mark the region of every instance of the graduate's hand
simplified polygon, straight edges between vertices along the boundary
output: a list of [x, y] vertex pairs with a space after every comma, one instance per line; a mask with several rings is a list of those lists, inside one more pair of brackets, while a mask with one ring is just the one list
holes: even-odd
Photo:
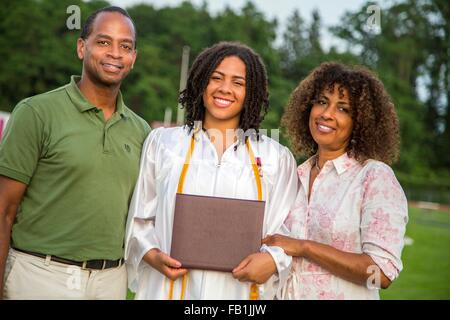
[[278, 234], [273, 235], [266, 236], [262, 241], [262, 243], [268, 246], [276, 246], [280, 247], [284, 250], [287, 255], [294, 256], [302, 256], [303, 252], [304, 242], [305, 241], [297, 239]]
[[187, 273], [188, 269], [181, 268], [181, 263], [178, 261], [172, 258], [168, 255], [162, 252], [158, 248], [153, 248], [145, 254], [143, 259], [154, 268], [167, 277], [172, 280], [175, 280]]
[[242, 282], [253, 282], [258, 284], [262, 284], [266, 282], [277, 270], [275, 262], [272, 257], [269, 253], [256, 253], [250, 255], [240, 262], [237, 267], [232, 270], [233, 277], [237, 279]]

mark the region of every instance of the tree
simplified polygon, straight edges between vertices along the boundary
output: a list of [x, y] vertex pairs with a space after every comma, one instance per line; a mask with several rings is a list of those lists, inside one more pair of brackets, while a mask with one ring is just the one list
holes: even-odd
[[298, 65], [309, 53], [308, 38], [307, 32], [304, 21], [297, 9], [296, 8], [288, 19], [287, 26], [283, 36], [283, 44], [280, 50], [281, 60], [281, 67], [285, 76], [293, 80], [297, 80], [306, 76], [307, 70], [299, 70]]
[[312, 21], [308, 31], [308, 35], [310, 48], [310, 54], [313, 55], [321, 55], [323, 54], [322, 47], [320, 42], [321, 38], [320, 34], [321, 26], [321, 18], [319, 13], [317, 9], [314, 9], [312, 13]]
[[[362, 63], [377, 71], [392, 96], [397, 107], [400, 118], [402, 141], [402, 149], [400, 161], [397, 167], [407, 172], [423, 175], [432, 175], [432, 168], [450, 168], [442, 151], [448, 156], [450, 152], [449, 138], [444, 144], [443, 139], [448, 126], [443, 119], [444, 114], [448, 114], [448, 99], [444, 99], [448, 92], [449, 30], [448, 26], [449, 14], [448, 7], [440, 0], [406, 0], [382, 9], [381, 26], [381, 34], [372, 33], [367, 27], [366, 5], [357, 11], [346, 15], [341, 25], [333, 28], [334, 34], [346, 41], [349, 48], [356, 48]], [[425, 98], [421, 98], [420, 91], [428, 92]]]
[[77, 0], [63, 0], [56, 2], [49, 0], [20, 0], [3, 3], [0, 13], [0, 55], [2, 59], [0, 66], [0, 109], [10, 111], [23, 98], [50, 90], [65, 84], [69, 81], [69, 75], [81, 73], [81, 64], [76, 55], [76, 43], [80, 30], [69, 30], [66, 25], [66, 21], [69, 16], [66, 11], [70, 5], [79, 5], [83, 17], [94, 10], [107, 5], [105, 1], [94, 1], [87, 3]]

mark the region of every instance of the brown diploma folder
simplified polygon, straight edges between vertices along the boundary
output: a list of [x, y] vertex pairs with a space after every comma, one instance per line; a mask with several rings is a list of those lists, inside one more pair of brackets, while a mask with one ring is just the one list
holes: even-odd
[[246, 257], [251, 254], [259, 251], [261, 244], [264, 215], [265, 201], [232, 199], [217, 197], [177, 194], [175, 207], [172, 240], [170, 256], [181, 262], [183, 268], [221, 271], [230, 272]]

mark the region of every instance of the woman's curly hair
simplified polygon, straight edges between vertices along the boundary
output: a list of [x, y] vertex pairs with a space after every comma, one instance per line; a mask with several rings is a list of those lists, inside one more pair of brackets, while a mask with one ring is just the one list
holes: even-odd
[[269, 104], [268, 81], [265, 67], [260, 56], [247, 46], [238, 42], [219, 42], [211, 47], [207, 48], [200, 53], [195, 60], [189, 72], [186, 89], [181, 92], [179, 98], [179, 102], [186, 110], [186, 118], [185, 123], [191, 131], [194, 127], [194, 121], [204, 121], [205, 109], [203, 101], [203, 94], [209, 82], [211, 75], [224, 58], [231, 56], [237, 56], [245, 63], [246, 69], [246, 92], [243, 109], [240, 116], [239, 128], [245, 132], [249, 129], [254, 129], [258, 135], [259, 126], [268, 110]]
[[309, 118], [312, 107], [324, 90], [332, 92], [335, 85], [348, 91], [353, 123], [353, 129], [347, 149], [348, 154], [353, 157], [361, 163], [368, 159], [375, 159], [390, 164], [397, 160], [399, 152], [399, 124], [394, 105], [383, 84], [374, 73], [362, 66], [349, 67], [336, 62], [325, 62], [313, 70], [296, 88], [291, 95], [282, 119], [282, 125], [286, 127], [294, 152], [309, 157], [317, 152], [318, 146], [311, 135], [309, 127]]

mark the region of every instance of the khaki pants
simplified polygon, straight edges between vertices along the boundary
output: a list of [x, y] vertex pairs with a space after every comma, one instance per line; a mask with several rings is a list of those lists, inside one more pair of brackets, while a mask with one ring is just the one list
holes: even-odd
[[74, 299], [78, 300], [91, 299], [99, 299], [118, 300], [126, 298], [127, 290], [127, 277], [125, 265], [119, 267], [102, 270], [82, 270], [80, 267], [63, 264], [10, 249], [8, 256], [5, 270], [4, 287], [4, 299], [18, 299], [22, 300], [29, 299]]

